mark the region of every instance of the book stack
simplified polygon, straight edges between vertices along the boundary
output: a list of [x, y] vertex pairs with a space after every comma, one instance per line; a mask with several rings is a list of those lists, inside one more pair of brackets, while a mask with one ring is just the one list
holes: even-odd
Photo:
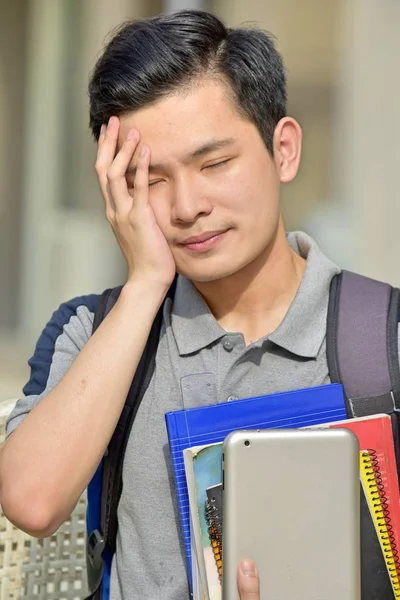
[[222, 442], [231, 431], [244, 429], [342, 427], [350, 429], [358, 438], [360, 451], [361, 577], [362, 600], [389, 600], [400, 597], [400, 499], [396, 456], [391, 416], [383, 415], [347, 420], [342, 385], [335, 384], [309, 389], [240, 400], [165, 414], [177, 490], [183, 537], [186, 551], [191, 592], [193, 600], [222, 600], [223, 525], [222, 502]]

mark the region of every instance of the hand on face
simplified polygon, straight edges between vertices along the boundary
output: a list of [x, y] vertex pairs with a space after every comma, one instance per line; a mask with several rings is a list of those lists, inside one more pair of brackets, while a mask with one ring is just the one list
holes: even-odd
[[240, 600], [260, 600], [260, 585], [258, 573], [254, 562], [248, 559], [245, 559], [239, 564], [238, 569], [237, 581]]
[[[149, 202], [149, 177], [150, 149], [143, 145], [139, 150], [140, 134], [135, 128], [129, 131], [119, 151], [117, 147], [120, 124], [118, 117], [111, 117], [107, 127], [103, 124], [98, 143], [98, 153], [95, 167], [105, 204], [107, 219], [111, 225], [124, 256], [128, 267], [128, 280], [160, 284], [167, 288], [172, 283], [176, 270], [174, 259], [167, 242], [156, 221], [154, 213]], [[136, 158], [136, 170], [134, 181], [133, 195], [129, 193], [126, 178], [126, 172], [133, 158]]]

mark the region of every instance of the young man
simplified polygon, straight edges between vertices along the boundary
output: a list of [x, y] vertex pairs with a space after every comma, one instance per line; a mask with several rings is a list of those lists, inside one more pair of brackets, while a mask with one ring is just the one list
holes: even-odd
[[[341, 270], [323, 255], [314, 241], [303, 232], [286, 235], [280, 212], [279, 186], [294, 179], [300, 163], [301, 131], [298, 122], [286, 115], [286, 82], [282, 60], [268, 35], [256, 29], [228, 29], [212, 14], [186, 11], [125, 25], [109, 43], [94, 70], [90, 84], [90, 124], [98, 145], [96, 168], [107, 215], [127, 264], [127, 279], [115, 307], [92, 336], [92, 325], [97, 296], [80, 297], [61, 306], [44, 330], [31, 362], [32, 376], [8, 422], [9, 437], [0, 454], [0, 499], [8, 518], [25, 531], [41, 537], [51, 534], [67, 518], [93, 475], [114, 430], [156, 314], [177, 272], [175, 299], [166, 301], [155, 370], [136, 416], [125, 453], [122, 494], [118, 509], [118, 535], [111, 575], [111, 600], [126, 598], [181, 600], [188, 598], [187, 577], [164, 417], [165, 411], [329, 383], [325, 341], [330, 281]], [[247, 576], [238, 570], [242, 599], [258, 598], [258, 579], [251, 567]]]

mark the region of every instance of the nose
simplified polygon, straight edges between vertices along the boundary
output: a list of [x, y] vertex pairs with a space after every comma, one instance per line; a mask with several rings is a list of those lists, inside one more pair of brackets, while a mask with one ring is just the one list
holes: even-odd
[[171, 217], [174, 222], [179, 223], [191, 223], [201, 216], [209, 215], [212, 211], [213, 206], [210, 198], [204, 192], [204, 190], [189, 178], [180, 178], [174, 185], [172, 202]]

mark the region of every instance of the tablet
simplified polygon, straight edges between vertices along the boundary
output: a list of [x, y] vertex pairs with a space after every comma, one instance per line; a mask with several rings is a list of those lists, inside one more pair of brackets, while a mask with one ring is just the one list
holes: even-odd
[[223, 600], [239, 599], [237, 588], [237, 567], [241, 558], [250, 558], [256, 562], [261, 584], [261, 600], [360, 600], [360, 492], [358, 439], [346, 429], [296, 430], [292, 429], [235, 431], [225, 439], [223, 447]]

